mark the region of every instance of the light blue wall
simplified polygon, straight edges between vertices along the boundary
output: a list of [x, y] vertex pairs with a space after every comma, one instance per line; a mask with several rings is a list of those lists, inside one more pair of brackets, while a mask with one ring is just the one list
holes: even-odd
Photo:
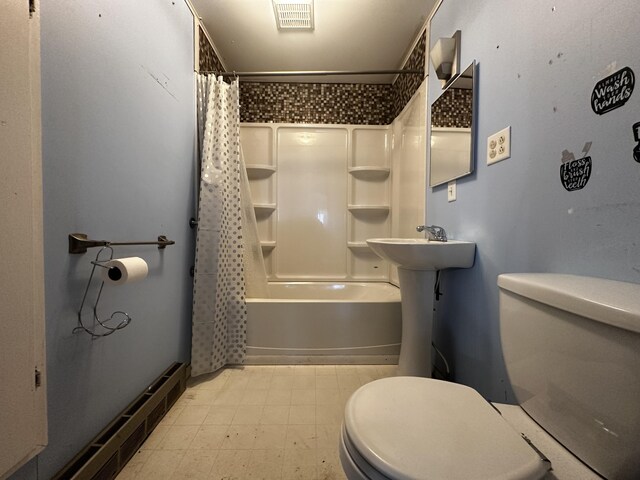
[[[191, 282], [188, 271], [193, 259], [193, 234], [187, 222], [194, 212], [193, 197], [195, 110], [192, 17], [184, 1], [94, 1], [42, 0], [42, 100], [47, 348], [49, 445], [37, 459], [18, 473], [15, 477], [48, 479], [174, 361], [189, 361], [190, 340]], [[85, 333], [72, 335], [77, 312], [97, 249], [82, 255], [67, 254], [67, 234], [81, 231], [99, 240], [154, 240], [160, 233], [177, 242], [161, 253], [156, 247], [116, 247], [115, 257], [140, 256], [149, 263], [149, 276], [144, 282], [120, 287], [105, 287], [100, 311], [106, 316], [120, 308], [134, 317], [129, 327], [109, 337], [92, 341]]]
[[[633, 160], [632, 124], [640, 121], [640, 86], [625, 106], [599, 117], [590, 108], [590, 96], [595, 83], [606, 75], [607, 67], [614, 63], [616, 70], [628, 65], [640, 75], [640, 4], [635, 0], [598, 1], [594, 0], [444, 0], [431, 25], [431, 41], [450, 36], [459, 28], [462, 32], [462, 68], [474, 60], [478, 61], [477, 160], [475, 173], [458, 181], [457, 202], [447, 203], [446, 185], [427, 192], [428, 222], [444, 226], [453, 238], [477, 241], [476, 265], [470, 271], [444, 272], [442, 282], [445, 295], [439, 303], [435, 340], [454, 365], [455, 380], [474, 387], [494, 401], [513, 400], [508, 387], [499, 339], [497, 274], [508, 272], [557, 272], [595, 276], [640, 283], [640, 164]], [[560, 184], [559, 173], [563, 149], [571, 150], [578, 159], [585, 143], [594, 142], [590, 152], [594, 166], [590, 181], [583, 190], [568, 192]], [[512, 128], [512, 154], [509, 160], [486, 166], [486, 137], [510, 124]], [[431, 66], [429, 98], [432, 103], [441, 90]]]

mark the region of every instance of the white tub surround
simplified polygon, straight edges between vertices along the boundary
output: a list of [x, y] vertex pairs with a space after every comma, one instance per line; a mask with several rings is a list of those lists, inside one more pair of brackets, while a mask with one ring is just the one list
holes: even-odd
[[270, 299], [247, 298], [248, 321], [247, 326], [247, 363], [334, 363], [340, 361], [347, 363], [397, 363], [401, 336], [401, 313], [399, 288], [387, 283], [350, 282], [346, 283], [320, 282], [273, 282], [269, 284]]
[[268, 277], [274, 281], [390, 281], [398, 285], [397, 272], [368, 249], [366, 238], [387, 237], [418, 238], [424, 236], [415, 231], [416, 226], [425, 223], [426, 161], [426, 84], [424, 82], [399, 116], [389, 126], [243, 123], [240, 132]]
[[389, 281], [389, 265], [374, 254], [366, 245], [365, 238], [387, 236], [390, 232], [391, 167], [391, 130], [389, 126], [345, 125], [311, 125], [246, 123], [241, 125], [241, 137], [268, 278], [275, 281]]

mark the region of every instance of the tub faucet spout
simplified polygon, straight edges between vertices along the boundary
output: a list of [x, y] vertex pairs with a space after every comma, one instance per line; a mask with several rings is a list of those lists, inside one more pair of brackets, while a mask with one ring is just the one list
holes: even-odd
[[426, 226], [428, 225], [421, 225], [416, 227], [417, 232], [426, 232], [427, 238], [434, 241], [447, 242], [447, 237], [446, 232], [444, 228], [436, 225]]

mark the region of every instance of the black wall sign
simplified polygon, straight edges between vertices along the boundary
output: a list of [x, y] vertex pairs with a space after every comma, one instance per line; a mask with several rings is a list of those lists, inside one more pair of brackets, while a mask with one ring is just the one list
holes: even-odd
[[624, 105], [632, 95], [635, 83], [635, 78], [634, 73], [629, 67], [625, 67], [620, 70], [597, 82], [593, 90], [591, 98], [591, 107], [595, 113], [601, 115]]
[[639, 143], [634, 147], [633, 152], [633, 156], [636, 162], [640, 163], [640, 122], [636, 122], [632, 127], [633, 132], [635, 141]]
[[570, 161], [562, 164], [560, 168], [560, 177], [564, 188], [568, 191], [580, 190], [580, 189], [584, 188], [589, 180], [592, 168], [592, 161], [590, 155], [579, 159]]

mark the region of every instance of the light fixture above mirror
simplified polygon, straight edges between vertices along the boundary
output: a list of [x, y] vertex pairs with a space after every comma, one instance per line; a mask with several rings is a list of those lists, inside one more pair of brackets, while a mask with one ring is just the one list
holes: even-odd
[[442, 80], [443, 88], [460, 72], [460, 58], [461, 36], [461, 31], [457, 30], [451, 38], [439, 38], [430, 52], [430, 59], [438, 79]]

